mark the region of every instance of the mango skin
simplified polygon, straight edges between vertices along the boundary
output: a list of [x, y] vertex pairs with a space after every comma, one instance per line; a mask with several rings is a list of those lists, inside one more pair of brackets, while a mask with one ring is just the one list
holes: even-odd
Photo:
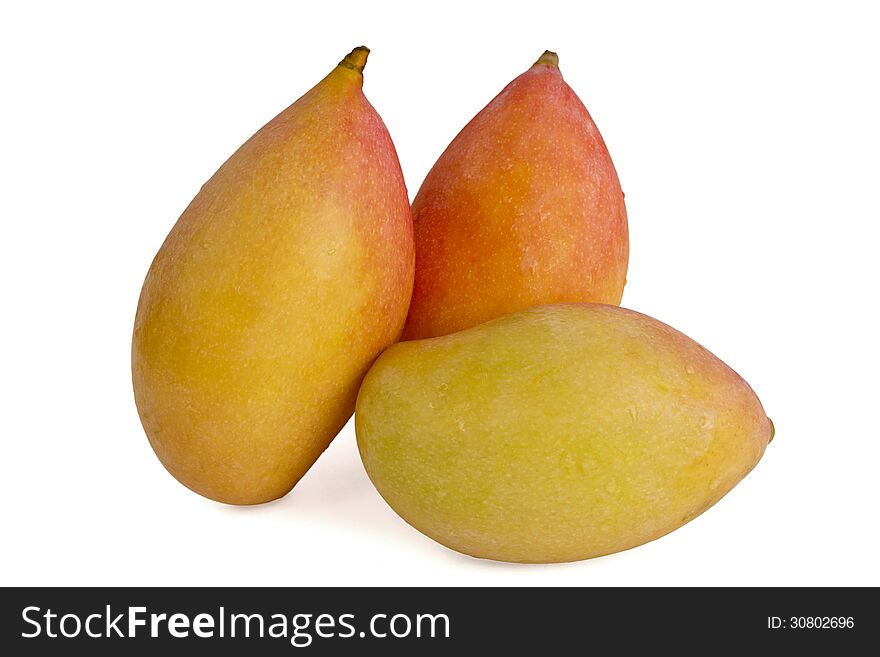
[[618, 175], [602, 137], [583, 103], [563, 78], [553, 53], [546, 53], [527, 71], [514, 80], [461, 130], [432, 168], [412, 202], [417, 263], [412, 302], [403, 336], [405, 340], [433, 337], [465, 329], [502, 315], [538, 305], [566, 302], [620, 303], [626, 279], [629, 251], [627, 214]]
[[376, 362], [361, 385], [355, 417], [358, 446], [367, 473], [384, 499], [410, 525], [447, 547], [476, 557], [511, 562], [565, 562], [592, 558], [632, 548], [669, 533], [709, 508], [731, 489], [757, 464], [772, 436], [772, 426], [754, 392], [734, 371], [697, 343], [663, 323], [630, 310], [599, 304], [559, 304], [522, 311], [446, 337], [394, 344]]
[[211, 499], [232, 504], [253, 504], [270, 501], [287, 493], [316, 460], [352, 414], [360, 381], [381, 351], [399, 337], [410, 300], [414, 263], [410, 206], [401, 170], [388, 130], [362, 93], [364, 50], [357, 49], [316, 86], [250, 138], [203, 187], [174, 226], [149, 269], [137, 309], [132, 346], [132, 371], [136, 404], [151, 445], [164, 466], [184, 485]]

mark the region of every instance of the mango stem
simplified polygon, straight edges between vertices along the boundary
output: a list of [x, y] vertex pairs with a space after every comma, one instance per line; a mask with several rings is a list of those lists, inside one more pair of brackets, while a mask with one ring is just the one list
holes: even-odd
[[362, 73], [366, 64], [370, 50], [364, 46], [359, 46], [352, 50], [338, 65], [361, 73]]
[[546, 50], [538, 59], [535, 64], [540, 64], [553, 66], [558, 68], [559, 64], [559, 59], [558, 55], [554, 52]]

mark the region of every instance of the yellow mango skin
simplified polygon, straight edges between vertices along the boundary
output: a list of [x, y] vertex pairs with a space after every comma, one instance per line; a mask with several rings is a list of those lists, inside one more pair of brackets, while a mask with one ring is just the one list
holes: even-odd
[[384, 124], [362, 93], [362, 70], [367, 51], [358, 48], [315, 87], [250, 138], [201, 189], [172, 230], [152, 264], [142, 290], [134, 328], [132, 362], [135, 397], [142, 424], [159, 459], [180, 482], [208, 498], [232, 504], [253, 504], [270, 501], [287, 493], [316, 460], [351, 415], [360, 382], [374, 359], [400, 335], [411, 295], [414, 264], [411, 212], [396, 152]]
[[772, 426], [754, 392], [732, 369], [691, 339], [657, 320], [620, 307], [597, 304], [560, 304], [521, 311], [451, 335], [393, 345], [374, 363], [359, 392], [355, 417], [358, 446], [367, 473], [387, 503], [412, 526], [447, 547], [477, 557], [510, 562], [566, 562], [592, 558], [632, 548], [667, 534], [706, 510], [728, 492], [757, 464], [772, 436]]

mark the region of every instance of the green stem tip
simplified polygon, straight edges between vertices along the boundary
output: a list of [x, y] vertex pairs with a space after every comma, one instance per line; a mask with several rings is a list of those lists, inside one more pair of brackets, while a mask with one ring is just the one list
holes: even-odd
[[338, 65], [361, 73], [362, 73], [364, 69], [370, 52], [369, 48], [363, 46], [359, 46], [352, 50]]
[[557, 53], [547, 50], [538, 58], [535, 64], [540, 64], [553, 66], [558, 68], [559, 64], [559, 58]]

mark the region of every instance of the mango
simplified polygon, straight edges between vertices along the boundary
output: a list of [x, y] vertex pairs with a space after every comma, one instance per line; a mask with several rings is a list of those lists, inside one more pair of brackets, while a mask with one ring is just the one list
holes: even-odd
[[629, 549], [665, 535], [701, 514], [732, 489], [759, 461], [774, 431], [755, 393], [734, 371], [696, 342], [659, 321], [630, 310], [602, 304], [556, 304], [520, 311], [452, 335], [396, 344], [383, 353], [370, 370], [359, 393], [355, 417], [358, 447], [365, 469], [383, 498], [406, 522], [444, 546], [472, 556], [508, 562], [562, 562], [582, 560]]
[[136, 314], [132, 347], [132, 370], [135, 399], [143, 426], [159, 460], [182, 484], [209, 498], [232, 504], [257, 504], [284, 496], [307, 471], [352, 414], [359, 384], [373, 360], [401, 334], [411, 294], [414, 258], [410, 204], [395, 149], [384, 122], [363, 95], [363, 72], [369, 50], [358, 47], [315, 87], [264, 126], [221, 166], [188, 206], [164, 242], [146, 276]]
[[565, 302], [595, 302], [619, 305], [625, 286], [629, 251], [628, 224], [623, 192], [607, 147], [587, 109], [562, 76], [556, 54], [548, 51], [527, 71], [515, 79], [462, 129], [431, 169], [413, 201], [416, 267], [413, 297], [404, 332], [404, 340], [427, 338], [462, 330], [505, 314], [538, 305]]

